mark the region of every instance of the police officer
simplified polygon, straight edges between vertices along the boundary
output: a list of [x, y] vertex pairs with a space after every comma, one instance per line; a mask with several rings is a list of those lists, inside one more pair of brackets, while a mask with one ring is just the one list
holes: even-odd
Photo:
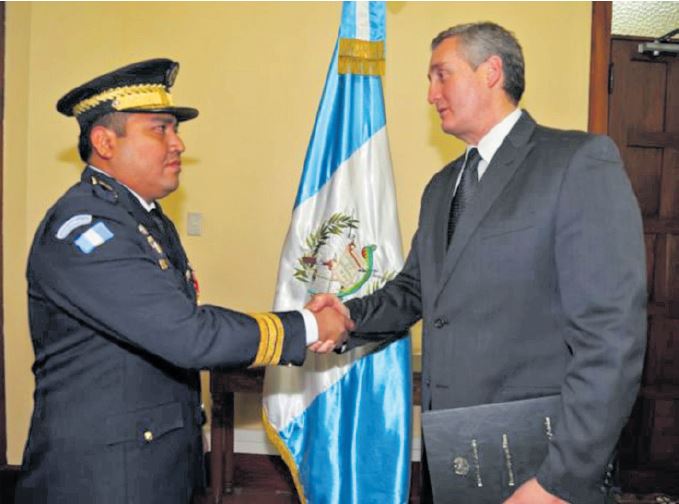
[[59, 113], [76, 117], [80, 126], [79, 153], [87, 164], [79, 183], [70, 188], [47, 213], [36, 232], [27, 265], [30, 328], [36, 359], [33, 368], [36, 380], [35, 405], [16, 496], [17, 503], [188, 503], [202, 481], [201, 409], [198, 370], [220, 366], [256, 366], [303, 363], [308, 344], [334, 346], [350, 323], [329, 311], [315, 315], [307, 311], [246, 314], [215, 306], [197, 305], [195, 277], [173, 224], [163, 213], [158, 201], [178, 188], [184, 144], [177, 133], [177, 123], [197, 117], [197, 109], [174, 106], [169, 92], [179, 65], [168, 59], [155, 59], [126, 66], [85, 83], [65, 95], [56, 105]]

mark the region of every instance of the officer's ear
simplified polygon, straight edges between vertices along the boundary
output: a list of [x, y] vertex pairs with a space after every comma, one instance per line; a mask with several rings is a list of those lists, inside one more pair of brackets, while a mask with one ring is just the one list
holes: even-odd
[[117, 135], [113, 130], [101, 125], [95, 125], [90, 132], [90, 141], [93, 151], [100, 157], [107, 160], [112, 158], [114, 154], [117, 141]]

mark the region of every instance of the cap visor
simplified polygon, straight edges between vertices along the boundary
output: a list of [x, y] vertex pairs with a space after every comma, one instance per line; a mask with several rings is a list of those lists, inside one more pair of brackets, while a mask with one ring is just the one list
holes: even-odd
[[188, 107], [142, 107], [138, 108], [133, 108], [122, 110], [119, 112], [130, 113], [166, 113], [175, 116], [179, 122], [187, 121], [195, 118], [199, 115], [199, 111], [197, 109]]

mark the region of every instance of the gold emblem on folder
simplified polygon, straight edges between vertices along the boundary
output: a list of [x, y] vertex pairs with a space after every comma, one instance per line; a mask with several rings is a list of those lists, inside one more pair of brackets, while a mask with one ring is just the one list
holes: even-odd
[[452, 462], [454, 471], [456, 475], [465, 476], [469, 473], [470, 467], [469, 463], [466, 458], [462, 457], [456, 457]]

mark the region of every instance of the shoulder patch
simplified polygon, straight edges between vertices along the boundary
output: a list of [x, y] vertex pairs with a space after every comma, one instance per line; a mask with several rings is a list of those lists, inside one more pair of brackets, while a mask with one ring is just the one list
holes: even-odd
[[72, 231], [78, 227], [86, 225], [92, 223], [92, 215], [88, 214], [80, 214], [72, 217], [62, 224], [59, 228], [55, 236], [57, 239], [62, 240], [66, 238]]
[[74, 242], [74, 243], [83, 253], [88, 254], [96, 248], [115, 236], [103, 222], [99, 222], [93, 226], [79, 236]]

